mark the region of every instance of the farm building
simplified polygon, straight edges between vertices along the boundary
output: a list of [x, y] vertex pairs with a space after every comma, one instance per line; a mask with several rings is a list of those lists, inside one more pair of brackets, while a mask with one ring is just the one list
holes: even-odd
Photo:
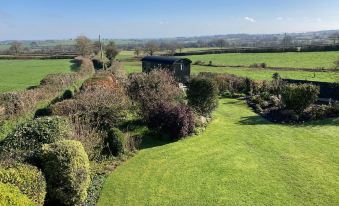
[[192, 61], [186, 58], [175, 57], [155, 56], [147, 56], [142, 59], [142, 64], [143, 72], [149, 72], [155, 69], [165, 69], [173, 73], [178, 82], [185, 83], [189, 81], [191, 69], [191, 65]]

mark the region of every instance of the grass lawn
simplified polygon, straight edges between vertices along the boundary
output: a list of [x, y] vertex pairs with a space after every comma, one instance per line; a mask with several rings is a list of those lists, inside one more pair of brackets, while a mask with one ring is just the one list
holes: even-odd
[[222, 99], [218, 108], [214, 115], [214, 119], [205, 132], [198, 136], [174, 143], [142, 150], [133, 158], [113, 172], [105, 182], [98, 205], [102, 206], [113, 205], [327, 205], [338, 205], [339, 199], [338, 189], [339, 185], [339, 119], [315, 122], [311, 124], [296, 126], [288, 126], [272, 124], [264, 120], [251, 111], [242, 101], [231, 99]]
[[[192, 74], [197, 74], [201, 72], [227, 73], [234, 74], [240, 76], [248, 77], [257, 80], [272, 79], [272, 75], [277, 72], [284, 78], [303, 80], [316, 81], [331, 82], [335, 82], [339, 81], [339, 73], [331, 72], [318, 72], [294, 71], [287, 71], [277, 70], [279, 71], [264, 69], [238, 68], [220, 67], [212, 67], [204, 66], [192, 65]], [[133, 61], [131, 62], [124, 62], [125, 70], [126, 68], [127, 73], [134, 73], [142, 71], [141, 63]]]
[[72, 71], [72, 64], [70, 60], [66, 60], [0, 60], [0, 92], [4, 92], [18, 90], [22, 90], [30, 86], [38, 85], [41, 79], [43, 79], [47, 74], [56, 73], [63, 73]]
[[334, 68], [334, 62], [339, 56], [339, 52], [293, 52], [291, 53], [243, 53], [221, 54], [200, 55], [190, 56], [186, 56], [194, 62], [199, 60], [207, 63], [211, 60], [213, 64], [222, 65], [243, 65], [248, 66], [255, 63], [265, 63], [271, 67], [280, 67], [303, 68]]

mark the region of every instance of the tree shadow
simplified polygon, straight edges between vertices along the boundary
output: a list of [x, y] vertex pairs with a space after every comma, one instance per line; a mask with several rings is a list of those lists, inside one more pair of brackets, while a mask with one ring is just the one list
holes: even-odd
[[174, 141], [170, 141], [166, 136], [164, 136], [150, 132], [146, 132], [142, 135], [142, 139], [140, 144], [139, 147], [140, 150], [152, 148], [163, 146], [173, 142]]
[[311, 126], [339, 126], [339, 118], [328, 118], [330, 119], [325, 119], [312, 121], [308, 122], [298, 125], [296, 126], [302, 126], [306, 127]]
[[172, 143], [172, 142], [168, 136], [155, 133], [149, 130], [144, 122], [140, 119], [134, 119], [125, 122], [119, 126], [119, 128], [122, 132], [129, 133], [133, 138], [138, 140], [139, 144], [138, 149], [140, 150], [157, 147]]
[[306, 122], [291, 122], [287, 123], [275, 122], [269, 120], [261, 116], [258, 115], [254, 116], [242, 117], [240, 121], [239, 120], [239, 124], [244, 125], [274, 125], [272, 124], [290, 126], [297, 127], [301, 127], [320, 126], [339, 126], [339, 118], [331, 118], [327, 119], [317, 120]]
[[255, 116], [242, 117], [240, 121], [239, 120], [239, 124], [244, 125], [266, 125], [273, 124], [275, 123], [271, 122], [260, 116], [257, 115]]

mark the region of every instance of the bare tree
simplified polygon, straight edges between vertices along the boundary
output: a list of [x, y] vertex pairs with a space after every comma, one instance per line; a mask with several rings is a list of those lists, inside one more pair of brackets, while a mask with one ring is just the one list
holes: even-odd
[[80, 55], [84, 56], [88, 55], [92, 53], [92, 43], [90, 39], [85, 36], [80, 36], [76, 38], [76, 46], [77, 50]]
[[162, 50], [165, 50], [168, 54], [173, 55], [174, 55], [177, 50], [178, 46], [177, 48], [177, 43], [175, 42], [167, 42], [169, 43], [165, 42], [167, 43], [162, 43], [161, 46]]
[[23, 51], [23, 47], [22, 43], [21, 43], [17, 41], [13, 41], [11, 44], [11, 47], [9, 48], [9, 52], [14, 55], [18, 55]]
[[159, 50], [159, 47], [157, 43], [153, 41], [149, 41], [151, 42], [146, 43], [144, 51], [145, 53], [151, 56], [153, 56], [155, 52]]
[[177, 48], [178, 48], [180, 53], [182, 53], [182, 51], [184, 47], [185, 46], [181, 43], [177, 43]]
[[142, 51], [143, 50], [139, 47], [136, 47], [134, 50], [134, 55], [137, 57], [139, 57]]
[[290, 36], [286, 34], [285, 34], [284, 38], [282, 40], [281, 44], [286, 47], [287, 46], [294, 44], [293, 43], [293, 38]]
[[333, 44], [336, 44], [339, 39], [339, 33], [336, 33], [331, 35], [330, 34], [329, 39], [333, 41]]
[[119, 50], [118, 50], [114, 41], [111, 41], [105, 48], [105, 53], [107, 58], [112, 62], [116, 57], [119, 53]]
[[219, 47], [222, 49], [223, 48], [227, 46], [227, 41], [223, 39], [218, 39], [216, 42], [216, 43], [218, 46]]

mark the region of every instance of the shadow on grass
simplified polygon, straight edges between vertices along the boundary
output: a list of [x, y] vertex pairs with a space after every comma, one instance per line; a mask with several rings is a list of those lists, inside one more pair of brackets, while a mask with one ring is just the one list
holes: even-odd
[[78, 72], [80, 69], [80, 65], [76, 62], [78, 61], [72, 60], [70, 60], [71, 66], [70, 65], [70, 70], [73, 72]]
[[304, 123], [305, 124], [296, 125], [299, 126], [306, 126], [304, 127], [311, 126], [339, 126], [339, 118], [331, 118], [329, 119], [317, 120]]
[[242, 117], [240, 121], [238, 122], [242, 125], [264, 125], [275, 124], [267, 120], [260, 116], [249, 116], [247, 117]]
[[239, 120], [239, 124], [244, 125], [273, 125], [273, 124], [277, 125], [281, 125], [297, 127], [303, 127], [322, 126], [339, 126], [339, 118], [332, 118], [328, 119], [318, 120], [307, 122], [301, 123], [303, 122], [295, 123], [286, 123], [272, 122], [258, 115], [256, 116], [254, 116], [242, 117], [240, 121]]
[[139, 148], [140, 150], [157, 147], [162, 146], [168, 144], [172, 142], [165, 136], [167, 135], [161, 135], [150, 131], [142, 120], [138, 119], [133, 119], [135, 120], [130, 120], [119, 126], [119, 129], [124, 132], [129, 134], [136, 139], [138, 139], [140, 143], [139, 144]]

